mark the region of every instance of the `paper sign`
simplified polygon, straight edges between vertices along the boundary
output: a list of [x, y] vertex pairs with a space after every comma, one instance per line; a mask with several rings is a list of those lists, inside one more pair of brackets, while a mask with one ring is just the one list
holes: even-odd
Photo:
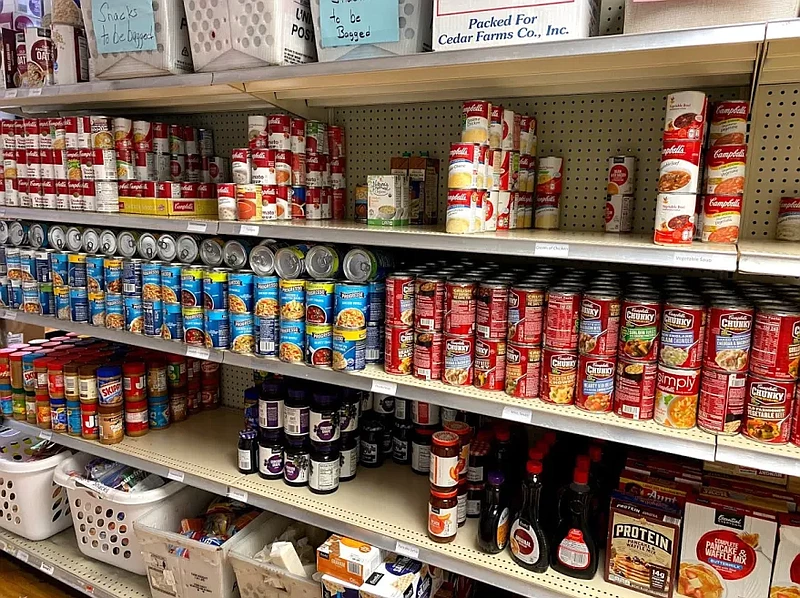
[[190, 346], [186, 348], [186, 356], [197, 359], [207, 360], [210, 355], [210, 350], [206, 348], [200, 347]]
[[20, 550], [17, 550], [16, 555], [18, 559], [26, 563], [27, 563], [29, 559], [29, 555], [25, 552]]
[[207, 223], [201, 222], [189, 222], [187, 225], [187, 231], [190, 232], [205, 233], [207, 229]]
[[41, 96], [42, 92], [42, 88], [31, 88], [29, 91], [29, 97], [34, 97]]
[[184, 478], [184, 472], [178, 471], [171, 469], [169, 469], [167, 477], [172, 480], [179, 482], [183, 482]]
[[538, 242], [537, 242], [534, 249], [534, 255], [538, 257], [549, 257], [566, 258], [569, 254], [569, 244]]
[[7, 90], [5, 93], [5, 99], [11, 99], [16, 98], [18, 94], [18, 90], [16, 89], [10, 89], [12, 90]]
[[259, 229], [258, 225], [240, 225], [240, 235], [255, 236], [259, 235]]
[[400, 40], [398, 4], [397, 0], [320, 0], [320, 21], [322, 32], [321, 47], [335, 47], [392, 42], [396, 42]]
[[14, 310], [5, 310], [4, 313], [3, 318], [8, 320], [12, 320], [12, 321], [17, 319], [17, 312]]
[[52, 576], [54, 573], [54, 568], [53, 566], [46, 563], [42, 562], [40, 566], [40, 570], [47, 574]]
[[532, 414], [531, 410], [524, 408], [512, 406], [504, 406], [502, 413], [502, 418], [513, 421], [524, 423], [530, 423], [532, 419]]
[[371, 386], [371, 392], [376, 392], [385, 394], [395, 396], [397, 391], [397, 384], [392, 382], [388, 382], [379, 380], [373, 380]]
[[39, 437], [43, 439], [48, 441], [52, 440], [52, 436], [53, 434], [51, 430], [43, 430], [39, 433]]
[[134, 52], [152, 50], [156, 50], [155, 23], [152, 0], [103, 0], [92, 5], [92, 20], [96, 37], [98, 53], [103, 54], [119, 52]]
[[227, 496], [231, 499], [246, 503], [248, 498], [248, 494], [246, 491], [230, 487], [229, 487], [227, 492]]
[[712, 266], [714, 261], [713, 257], [710, 255], [705, 255], [701, 254], [676, 252], [673, 259], [673, 264], [680, 266], [695, 266], [703, 268]]
[[405, 543], [401, 541], [396, 542], [395, 552], [400, 555], [415, 559], [419, 559], [419, 548], [415, 546]]

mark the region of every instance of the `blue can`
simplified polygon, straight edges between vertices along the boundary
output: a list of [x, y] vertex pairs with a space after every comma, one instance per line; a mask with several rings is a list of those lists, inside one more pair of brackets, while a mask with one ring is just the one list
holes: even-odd
[[35, 278], [39, 283], [51, 283], [52, 279], [51, 270], [52, 272], [50, 254], [54, 252], [51, 250], [40, 250], [35, 252], [34, 256]]
[[171, 412], [170, 408], [169, 397], [149, 397], [148, 404], [149, 426], [151, 430], [156, 429], [166, 429], [171, 423]]
[[244, 270], [242, 271], [233, 271], [228, 274], [228, 306], [230, 314], [253, 314], [254, 304], [254, 272]]
[[142, 299], [143, 321], [143, 328], [145, 336], [156, 337], [162, 337], [163, 313], [163, 308], [161, 299]]
[[91, 294], [101, 292], [105, 289], [104, 270], [104, 259], [102, 256], [90, 255], [86, 257], [87, 290]]
[[230, 339], [230, 347], [232, 351], [239, 353], [246, 353], [250, 354], [255, 352], [254, 319], [252, 314], [229, 313]]
[[35, 250], [25, 248], [20, 250], [20, 263], [21, 279], [23, 282], [28, 281], [35, 281], [35, 257], [34, 259]]
[[343, 371], [356, 371], [365, 369], [366, 359], [366, 329], [355, 329], [342, 328], [336, 327], [333, 332], [333, 353], [332, 366], [334, 370]]
[[0, 276], [0, 307], [10, 307], [10, 300], [9, 296], [10, 288], [10, 281], [7, 276]]
[[124, 296], [125, 330], [137, 334], [143, 334], [143, 307], [141, 298], [132, 296]]
[[260, 356], [271, 357], [277, 356], [277, 351], [279, 343], [279, 321], [277, 317], [269, 317], [255, 316], [254, 322], [255, 326], [256, 354]]
[[306, 281], [302, 279], [280, 279], [279, 284], [279, 310], [281, 321], [304, 321], [305, 315]]
[[55, 301], [53, 287], [53, 283], [39, 283], [39, 303], [40, 303], [43, 315], [55, 315]]
[[227, 310], [221, 309], [216, 310], [205, 310], [204, 317], [205, 345], [209, 348], [226, 349], [230, 348], [230, 330]]
[[279, 295], [279, 276], [271, 275], [266, 276], [256, 276], [254, 279], [254, 313], [256, 317], [279, 318], [279, 307], [278, 303]]
[[335, 283], [335, 316], [334, 325], [339, 328], [356, 329], [363, 329], [369, 319], [369, 284]]
[[332, 281], [308, 281], [306, 287], [306, 320], [308, 324], [325, 325], [332, 325], [333, 321], [335, 283]]
[[105, 293], [101, 292], [88, 293], [89, 313], [89, 321], [93, 326], [104, 327], [106, 318], [105, 305]]
[[141, 267], [142, 281], [142, 300], [160, 300], [162, 296], [161, 285], [161, 263], [157, 261], [144, 262]]
[[291, 187], [291, 197], [289, 201], [290, 206], [290, 210], [293, 215], [298, 214], [305, 214], [306, 199], [307, 195], [306, 191], [306, 187], [302, 186]]
[[0, 413], [5, 417], [11, 419], [13, 416], [13, 402], [10, 385], [8, 389], [3, 391], [0, 395]]
[[67, 433], [71, 436], [81, 436], [81, 420], [80, 401], [66, 401], [67, 421]]
[[183, 338], [184, 342], [190, 345], [201, 346], [205, 346], [204, 319], [204, 311], [202, 307], [183, 307], [182, 309], [183, 331], [184, 329]]
[[184, 266], [181, 271], [181, 304], [185, 307], [203, 307], [202, 297], [204, 269], [200, 267], [192, 266]]
[[384, 362], [385, 327], [383, 323], [376, 323], [370, 322], [367, 326], [367, 341], [365, 359], [366, 363], [370, 363], [379, 364]]
[[7, 274], [12, 281], [14, 280], [21, 281], [21, 261], [19, 248], [11, 247], [6, 247], [6, 253], [5, 251], [6, 258]]
[[108, 293], [121, 294], [123, 289], [123, 261], [121, 258], [109, 257], [105, 257], [103, 261], [104, 290]]
[[53, 286], [54, 296], [54, 300], [56, 317], [61, 320], [70, 320], [71, 316], [69, 287], [65, 286]]
[[181, 272], [183, 265], [179, 263], [171, 263], [169, 264], [161, 263], [161, 287], [162, 299], [165, 304], [180, 304], [181, 300]]
[[68, 254], [64, 253], [54, 252], [49, 254], [51, 263], [51, 274], [52, 282], [57, 286], [63, 286], [68, 284]]
[[133, 297], [141, 297], [142, 291], [142, 267], [144, 260], [137, 258], [131, 258], [123, 260], [122, 285], [122, 291], [123, 295]]
[[169, 340], [183, 341], [183, 328], [182, 305], [173, 303], [162, 303], [162, 338]]
[[225, 268], [214, 268], [205, 270], [202, 283], [203, 295], [203, 307], [207, 310], [228, 310], [228, 276], [229, 270]]
[[369, 299], [368, 322], [373, 323], [383, 322], [385, 315], [384, 311], [386, 286], [384, 280], [372, 281], [368, 283], [369, 289]]
[[305, 363], [312, 366], [319, 367], [331, 367], [332, 361], [332, 336], [333, 332], [331, 324], [308, 324], [306, 330]]
[[85, 287], [70, 287], [69, 295], [70, 305], [70, 317], [73, 322], [89, 322], [89, 313], [88, 294]]
[[39, 287], [38, 283], [31, 281], [24, 281], [22, 284], [22, 308], [24, 312], [29, 313], [40, 314], [42, 313], [39, 295]]
[[87, 279], [86, 262], [87, 254], [83, 253], [70, 253], [68, 256], [68, 285], [73, 288], [78, 287], [87, 287]]
[[305, 322], [302, 320], [297, 321], [281, 320], [280, 325], [280, 337], [279, 356], [282, 361], [293, 363], [303, 363], [304, 359], [305, 339]]
[[119, 293], [107, 293], [105, 295], [105, 326], [110, 329], [121, 330], [125, 328], [124, 296]]
[[21, 281], [17, 280], [11, 280], [10, 283], [10, 295], [9, 293], [10, 306], [15, 309], [21, 308], [22, 304], [22, 285]]

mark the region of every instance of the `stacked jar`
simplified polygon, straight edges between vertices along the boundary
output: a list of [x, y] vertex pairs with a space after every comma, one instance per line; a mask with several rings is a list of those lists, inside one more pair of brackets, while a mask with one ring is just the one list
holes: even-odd
[[512, 285], [509, 290], [508, 303], [508, 341], [506, 355], [505, 388], [506, 393], [514, 397], [528, 399], [539, 397], [539, 387], [541, 370], [543, 327], [545, 299], [549, 281], [544, 278], [534, 278], [525, 282]]
[[370, 320], [370, 283], [336, 282], [334, 289], [334, 316], [332, 366], [334, 370], [343, 371], [356, 371], [365, 369], [366, 365], [367, 331], [367, 324]]
[[98, 396], [97, 387], [97, 372], [98, 366], [94, 364], [80, 366], [78, 370], [78, 380], [79, 398], [81, 405], [81, 437], [90, 440], [99, 440], [99, 432]]
[[68, 433], [67, 410], [65, 388], [65, 375], [64, 368], [70, 362], [70, 358], [65, 350], [60, 345], [58, 350], [54, 352], [55, 357], [47, 364], [48, 396], [49, 394], [51, 430], [62, 433]]
[[186, 420], [189, 414], [188, 372], [187, 359], [182, 355], [166, 355], [166, 368], [171, 418], [173, 422], [180, 422]]
[[[36, 425], [43, 429], [51, 429], [51, 415], [48, 376], [48, 365], [56, 359], [50, 355], [33, 359], [35, 378], [34, 383], [35, 397]], [[61, 393], [61, 399], [63, 402], [63, 390]]]
[[0, 413], [3, 417], [13, 419], [13, 397], [11, 379], [11, 370], [12, 366], [11, 359], [11, 355], [17, 351], [17, 348], [8, 348], [0, 349]]
[[101, 444], [112, 444], [120, 442], [124, 436], [124, 406], [122, 376], [122, 369], [120, 365], [110, 365], [97, 368], [96, 373], [97, 386], [99, 439]]
[[170, 404], [167, 380], [167, 367], [165, 361], [157, 360], [148, 362], [147, 369], [148, 407], [149, 413], [149, 428], [155, 430], [164, 429], [170, 426], [172, 422], [172, 414]]
[[[26, 394], [23, 377], [23, 357], [27, 355], [30, 351], [20, 348], [13, 351], [9, 356], [11, 391], [11, 416], [16, 420], [26, 421]], [[3, 412], [4, 416], [6, 416], [8, 409], [4, 403]]]
[[454, 432], [443, 430], [433, 434], [432, 438], [430, 472], [430, 496], [428, 508], [428, 535], [434, 542], [447, 543], [455, 540], [458, 530], [458, 492], [461, 448], [459, 436]]
[[124, 412], [124, 422], [125, 434], [132, 437], [143, 436], [149, 432], [149, 418], [147, 373], [144, 361], [135, 361], [127, 361], [122, 365]]

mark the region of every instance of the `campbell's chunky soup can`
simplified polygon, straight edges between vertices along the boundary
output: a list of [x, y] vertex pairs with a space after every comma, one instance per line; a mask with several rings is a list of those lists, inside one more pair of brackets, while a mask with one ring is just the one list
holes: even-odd
[[476, 309], [476, 290], [477, 285], [474, 279], [464, 278], [449, 278], [445, 283], [445, 295], [443, 328], [445, 333], [453, 335], [471, 335], [475, 332]]
[[611, 293], [599, 292], [586, 292], [583, 297], [581, 304], [581, 315], [579, 329], [579, 351], [582, 355], [607, 356], [616, 356], [617, 350], [619, 327], [620, 305], [619, 297]]
[[508, 308], [509, 288], [506, 283], [498, 281], [484, 281], [478, 284], [476, 295], [476, 336], [483, 338], [499, 340], [507, 338], [508, 330]]
[[697, 423], [700, 428], [708, 432], [721, 435], [731, 435], [738, 434], [741, 426], [745, 400], [747, 375], [743, 373], [730, 373], [707, 368], [703, 371], [699, 401]]
[[653, 362], [634, 361], [626, 358], [620, 357], [617, 363], [613, 404], [615, 413], [620, 417], [637, 420], [648, 420], [653, 418], [657, 372], [658, 365]]
[[413, 372], [414, 377], [425, 380], [437, 380], [441, 379], [442, 373], [442, 363], [443, 334], [438, 332], [414, 332], [415, 339], [413, 349]]
[[503, 390], [505, 386], [506, 362], [506, 342], [502, 340], [496, 340], [477, 338], [475, 342], [474, 373], [474, 384], [476, 388], [487, 390]]
[[632, 360], [650, 362], [656, 360], [659, 352], [659, 341], [662, 315], [661, 304], [657, 296], [646, 294], [632, 294], [624, 298], [620, 311], [620, 324], [618, 354], [622, 357]]
[[657, 423], [669, 428], [688, 429], [695, 427], [699, 392], [701, 369], [682, 369], [669, 367], [659, 364], [657, 374], [654, 418]]
[[576, 388], [576, 398], [575, 403], [577, 407], [583, 410], [597, 412], [608, 412], [612, 410], [615, 381], [616, 357], [585, 355], [580, 355], [578, 363], [578, 376]]
[[742, 300], [724, 298], [711, 304], [708, 313], [708, 320], [704, 357], [704, 368], [716, 368], [730, 372], [746, 372], [748, 368], [748, 361], [750, 352], [754, 315], [753, 306]]
[[506, 359], [505, 390], [508, 395], [518, 398], [539, 398], [541, 371], [542, 350], [537, 346], [528, 346], [508, 342], [506, 349]]
[[556, 286], [549, 288], [547, 296], [547, 305], [545, 316], [544, 344], [550, 348], [576, 351], [578, 347], [580, 315], [581, 311], [582, 293], [579, 289], [569, 286]]
[[414, 331], [411, 327], [403, 326], [393, 326], [387, 325], [385, 337], [384, 356], [385, 363], [384, 368], [387, 373], [404, 375], [411, 373], [414, 350]]
[[742, 429], [742, 434], [756, 441], [773, 444], [784, 444], [788, 442], [791, 433], [793, 402], [795, 398], [796, 386], [795, 381], [777, 381], [750, 374], [747, 379], [746, 394], [746, 404]]
[[540, 396], [543, 401], [558, 404], [573, 404], [575, 400], [575, 389], [578, 373], [578, 357], [576, 353], [570, 351], [566, 351], [545, 347], [542, 351], [542, 370], [540, 392]]
[[688, 297], [684, 300], [679, 298], [665, 303], [663, 309], [661, 339], [661, 346], [659, 356], [660, 363], [668, 367], [685, 368], [693, 369], [701, 367], [703, 359], [703, 353], [706, 330], [706, 310], [701, 301]]
[[467, 386], [473, 383], [475, 345], [475, 338], [468, 336], [455, 336], [445, 335], [443, 350], [443, 372], [442, 379], [446, 384], [454, 386]]
[[430, 276], [421, 276], [416, 279], [415, 286], [415, 296], [414, 321], [415, 329], [419, 331], [442, 331], [444, 315], [445, 281], [444, 277]]
[[798, 376], [798, 365], [800, 361], [800, 310], [792, 304], [773, 303], [759, 306], [756, 313], [750, 357], [750, 371], [755, 374], [781, 380], [796, 380]]
[[532, 284], [518, 284], [510, 287], [508, 301], [508, 342], [526, 345], [540, 345], [542, 341], [546, 285]]

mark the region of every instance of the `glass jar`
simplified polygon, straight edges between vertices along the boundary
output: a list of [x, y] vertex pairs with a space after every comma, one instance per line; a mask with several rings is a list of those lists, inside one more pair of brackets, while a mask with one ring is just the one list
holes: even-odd
[[459, 421], [448, 421], [444, 423], [443, 428], [458, 435], [460, 443], [459, 466], [459, 476], [464, 477], [467, 475], [470, 451], [470, 441], [472, 432], [471, 428], [467, 423]]
[[448, 431], [435, 432], [432, 438], [430, 473], [429, 477], [431, 485], [442, 491], [456, 487], [459, 479], [458, 470], [459, 465], [460, 443], [458, 435]]
[[479, 518], [481, 512], [482, 502], [485, 491], [485, 483], [481, 481], [482, 482], [468, 482], [467, 489], [466, 514], [468, 518]]
[[340, 441], [341, 442], [340, 457], [340, 482], [350, 481], [356, 477], [359, 454], [359, 440], [358, 431], [349, 433], [342, 433]]
[[466, 478], [462, 477], [459, 481], [457, 495], [457, 524], [459, 528], [466, 524], [467, 516], [468, 484]]
[[411, 464], [411, 443], [414, 427], [410, 421], [402, 421], [398, 420], [394, 422], [393, 437], [393, 445], [392, 458], [394, 462], [403, 465]]
[[300, 487], [308, 484], [309, 464], [310, 455], [308, 437], [306, 436], [287, 436], [284, 454], [284, 472], [283, 477], [286, 484], [290, 486]]
[[394, 402], [394, 416], [396, 420], [403, 421], [407, 421], [410, 419], [409, 404], [410, 401], [406, 399], [395, 397]]
[[340, 438], [339, 415], [339, 408], [340, 402], [338, 396], [332, 392], [313, 392], [312, 402], [309, 414], [309, 428], [310, 438], [312, 442], [326, 443], [335, 441]]
[[377, 419], [367, 419], [363, 424], [360, 436], [360, 455], [359, 462], [362, 466], [370, 468], [380, 467], [383, 463], [384, 456], [382, 450], [382, 446], [384, 434], [384, 425]]
[[432, 436], [436, 430], [432, 427], [420, 427], [415, 428], [411, 444], [411, 469], [415, 474], [428, 476], [430, 472], [430, 459], [432, 443]]
[[283, 435], [281, 430], [270, 430], [264, 429], [261, 432], [258, 442], [258, 471], [261, 478], [268, 479], [281, 479], [284, 474], [284, 456]]
[[361, 399], [359, 395], [350, 389], [344, 389], [341, 400], [339, 411], [339, 426], [341, 434], [352, 433], [357, 431], [359, 423], [359, 415]]
[[305, 390], [300, 388], [294, 388], [290, 387], [287, 391], [287, 396], [284, 405], [284, 431], [287, 435], [298, 436], [309, 434], [309, 413], [310, 409]]
[[457, 518], [458, 502], [456, 489], [446, 490], [436, 489], [432, 487], [430, 493], [428, 513], [428, 535], [431, 540], [440, 543], [448, 543], [455, 540], [458, 529]]
[[283, 398], [278, 396], [261, 393], [258, 399], [259, 427], [268, 430], [280, 430], [284, 428], [284, 411], [285, 403]]
[[243, 474], [251, 474], [258, 472], [258, 458], [256, 438], [256, 432], [252, 430], [244, 430], [239, 432], [238, 453], [238, 470]]
[[333, 493], [338, 489], [340, 480], [340, 451], [338, 442], [329, 442], [325, 443], [313, 442], [310, 454], [308, 484], [312, 493], [323, 495]]

